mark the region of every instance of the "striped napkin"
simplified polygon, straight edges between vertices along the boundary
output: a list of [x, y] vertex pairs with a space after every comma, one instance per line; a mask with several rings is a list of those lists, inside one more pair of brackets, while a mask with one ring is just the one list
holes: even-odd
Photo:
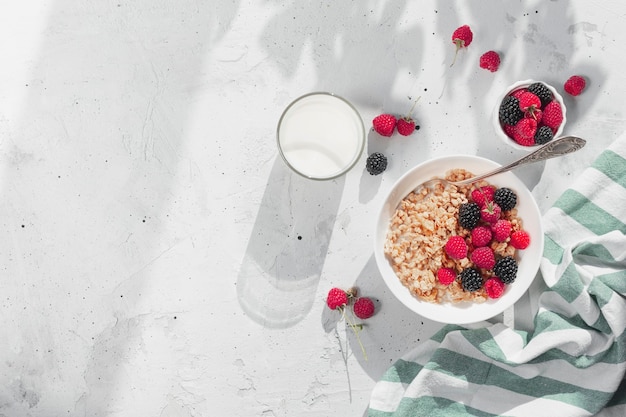
[[548, 289], [540, 295], [532, 332], [514, 330], [503, 325], [484, 323], [462, 327], [449, 325], [397, 361], [384, 375], [372, 392], [368, 412], [369, 417], [395, 416], [525, 416], [535, 417], [578, 416], [626, 416], [626, 214], [626, 134], [610, 145], [544, 216], [546, 244], [540, 270]]

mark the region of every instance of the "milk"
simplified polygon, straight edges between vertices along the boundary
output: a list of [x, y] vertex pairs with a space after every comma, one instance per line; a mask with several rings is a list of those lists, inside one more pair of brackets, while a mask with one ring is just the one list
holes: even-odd
[[346, 101], [336, 96], [325, 93], [312, 93], [294, 101], [285, 111], [280, 119], [277, 133], [279, 149], [284, 159], [290, 167], [303, 176], [314, 179], [329, 179], [337, 177], [351, 168], [357, 161], [363, 149], [365, 132], [362, 120], [355, 108]]

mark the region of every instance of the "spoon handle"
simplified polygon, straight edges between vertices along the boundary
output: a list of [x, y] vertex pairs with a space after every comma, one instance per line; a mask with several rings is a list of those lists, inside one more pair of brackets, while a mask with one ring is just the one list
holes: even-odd
[[578, 137], [570, 136], [566, 136], [554, 140], [544, 145], [535, 151], [518, 160], [489, 172], [471, 178], [463, 181], [459, 181], [457, 184], [461, 185], [474, 182], [518, 167], [524, 165], [545, 160], [575, 152], [585, 146], [586, 141]]

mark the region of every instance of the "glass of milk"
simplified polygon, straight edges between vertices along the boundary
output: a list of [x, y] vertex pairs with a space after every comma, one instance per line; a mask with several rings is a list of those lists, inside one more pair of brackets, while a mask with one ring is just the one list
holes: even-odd
[[336, 178], [342, 175], [352, 168], [358, 160], [363, 150], [365, 142], [365, 131], [363, 122], [357, 110], [346, 100], [336, 95], [323, 92], [313, 92], [305, 95], [293, 101], [284, 111], [279, 121], [277, 132], [278, 149], [283, 159], [290, 168], [297, 173], [307, 178], [318, 180], [326, 180]]

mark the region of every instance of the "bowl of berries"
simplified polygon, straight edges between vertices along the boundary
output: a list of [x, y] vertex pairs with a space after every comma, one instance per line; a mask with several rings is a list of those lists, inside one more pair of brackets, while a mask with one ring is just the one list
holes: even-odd
[[529, 79], [517, 82], [507, 88], [503, 94], [498, 97], [497, 104], [494, 111], [493, 122], [496, 133], [505, 143], [517, 149], [526, 150], [546, 144], [554, 138], [561, 136], [566, 122], [566, 109], [562, 97], [555, 88], [544, 82]]
[[521, 180], [509, 171], [462, 186], [440, 183], [427, 190], [419, 185], [434, 177], [455, 181], [467, 179], [499, 167], [498, 163], [478, 156], [454, 155], [429, 160], [411, 169], [396, 182], [385, 199], [379, 213], [376, 227], [374, 251], [377, 265], [383, 279], [394, 296], [407, 307], [423, 317], [443, 323], [464, 324], [486, 320], [499, 314], [511, 306], [525, 293], [537, 274], [543, 251], [544, 239], [540, 211], [531, 193]]

